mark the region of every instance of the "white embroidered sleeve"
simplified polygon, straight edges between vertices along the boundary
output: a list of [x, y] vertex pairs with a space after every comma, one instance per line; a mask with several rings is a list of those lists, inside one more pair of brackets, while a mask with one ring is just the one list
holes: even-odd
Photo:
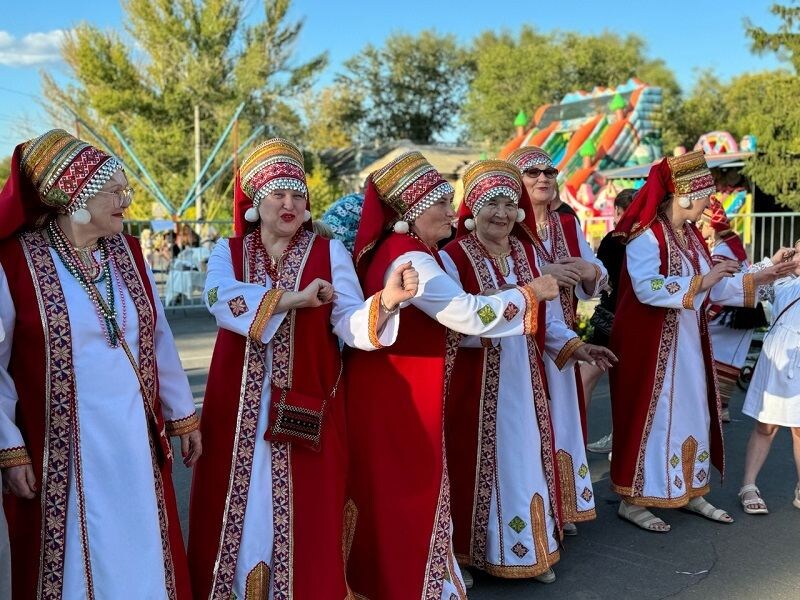
[[608, 282], [608, 273], [602, 262], [598, 259], [586, 240], [577, 218], [575, 224], [578, 242], [581, 254], [581, 258], [593, 265], [595, 269], [595, 277], [593, 289], [588, 290], [584, 288], [583, 284], [579, 284], [575, 286], [575, 292], [577, 297], [581, 300], [587, 300], [599, 296], [601, 292], [605, 287]]
[[280, 298], [277, 291], [271, 289], [271, 281], [268, 286], [248, 283], [237, 280], [234, 274], [232, 259], [228, 240], [224, 239], [217, 243], [209, 259], [207, 276], [204, 293], [206, 305], [220, 327], [244, 336], [249, 336], [266, 343], [272, 339], [286, 314], [273, 312]]
[[343, 244], [337, 240], [331, 240], [330, 248], [331, 271], [335, 296], [331, 318], [334, 333], [347, 345], [364, 350], [374, 350], [393, 344], [396, 340], [400, 319], [400, 311], [388, 317], [381, 330], [377, 331], [377, 321], [380, 305], [380, 294], [376, 294], [365, 301], [350, 255]]
[[[545, 347], [546, 354], [551, 357], [561, 371], [567, 366], [574, 351], [583, 344], [576, 332], [569, 328], [564, 321], [556, 316], [561, 313], [552, 302], [547, 302], [546, 314]], [[559, 302], [556, 298], [555, 302]]]
[[16, 406], [18, 398], [14, 382], [8, 372], [13, 340], [14, 325], [16, 317], [15, 309], [10, 292], [7, 279], [3, 270], [0, 265], [0, 468], [7, 468], [31, 463], [21, 432], [15, 423], [16, 411]]
[[[161, 302], [157, 300], [156, 305], [157, 313], [156, 317], [155, 348], [158, 369], [159, 393], [162, 404], [162, 411], [165, 422], [166, 430], [169, 435], [181, 435], [199, 428], [199, 419], [196, 414], [193, 397], [187, 376], [182, 366], [175, 342]], [[153, 275], [148, 266], [148, 277], [149, 283], [156, 299], [158, 298], [157, 289]]]
[[[484, 347], [488, 344], [496, 346], [500, 343], [500, 339], [482, 338], [480, 336], [464, 335], [460, 335], [459, 347], [472, 348], [479, 348]], [[450, 255], [444, 251], [440, 251], [439, 254], [447, 274], [450, 275], [457, 284], [462, 287], [458, 270]]]
[[419, 251], [407, 252], [395, 259], [386, 272], [386, 276], [398, 265], [410, 261], [418, 272], [420, 280], [418, 295], [409, 302], [443, 325], [459, 333], [484, 337], [504, 337], [535, 332], [537, 301], [529, 289], [517, 287], [491, 296], [480, 296], [468, 294], [444, 271], [430, 254]]
[[688, 276], [663, 276], [660, 272], [661, 259], [658, 242], [654, 234], [649, 229], [629, 243], [626, 248], [626, 263], [635, 294], [641, 303], [664, 308], [699, 310], [705, 297], [705, 292], [699, 292], [702, 278], [700, 275]]

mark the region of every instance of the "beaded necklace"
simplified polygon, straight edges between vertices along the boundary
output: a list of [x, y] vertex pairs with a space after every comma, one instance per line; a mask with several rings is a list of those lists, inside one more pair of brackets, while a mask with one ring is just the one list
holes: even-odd
[[[106, 340], [111, 348], [118, 347], [120, 338], [124, 336], [127, 324], [127, 310], [125, 297], [118, 269], [104, 239], [99, 240], [97, 247], [100, 253], [99, 264], [92, 255], [93, 265], [87, 265], [79, 250], [74, 248], [57, 222], [53, 219], [47, 224], [47, 232], [52, 246], [65, 268], [76, 280], [88, 295], [93, 305]], [[122, 311], [122, 326], [118, 326], [114, 287], [116, 283]], [[95, 286], [105, 282], [105, 301]]]
[[670, 220], [662, 216], [662, 223], [667, 234], [674, 246], [678, 248], [679, 252], [687, 259], [697, 275], [702, 275], [701, 268], [699, 261], [699, 257], [696, 249], [690, 247], [693, 234], [688, 225], [683, 224], [681, 228], [681, 238], [678, 233], [674, 228]]
[[[556, 262], [556, 226], [554, 213], [548, 209], [546, 220], [547, 221], [540, 226], [537, 224], [537, 235], [534, 241], [537, 253], [541, 255], [545, 262], [552, 264]], [[544, 242], [551, 239], [551, 244], [552, 252], [546, 249]], [[540, 227], [544, 233], [544, 236], [540, 232]]]
[[485, 258], [489, 259], [490, 264], [491, 264], [498, 282], [501, 286], [506, 284], [505, 278], [510, 274], [510, 270], [507, 259], [511, 256], [516, 269], [517, 261], [515, 258], [516, 250], [513, 244], [510, 244], [510, 251], [496, 255], [492, 254], [479, 238], [476, 233], [472, 233]]
[[256, 235], [257, 241], [253, 245], [254, 252], [250, 253], [249, 258], [249, 266], [252, 273], [256, 273], [256, 267], [262, 260], [267, 273], [274, 284], [280, 279], [283, 263], [285, 258], [292, 249], [297, 245], [299, 238], [303, 231], [301, 226], [295, 233], [288, 244], [279, 257], [275, 257], [268, 253], [259, 234]]

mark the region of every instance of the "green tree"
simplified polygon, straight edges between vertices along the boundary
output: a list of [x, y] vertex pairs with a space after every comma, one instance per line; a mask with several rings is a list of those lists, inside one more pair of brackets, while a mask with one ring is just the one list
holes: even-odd
[[768, 32], [748, 21], [745, 25], [754, 53], [773, 52], [792, 66], [792, 72], [780, 71], [741, 76], [732, 82], [729, 97], [729, 108], [731, 112], [731, 121], [738, 125], [739, 133], [751, 133], [756, 136], [758, 148], [757, 155], [747, 161], [744, 171], [759, 188], [772, 195], [782, 204], [800, 211], [800, 106], [796, 100], [800, 95], [800, 31], [800, 7], [777, 4], [773, 4], [770, 11], [782, 20], [777, 32]]
[[338, 83], [361, 93], [360, 108], [351, 112], [351, 122], [357, 125], [359, 139], [365, 142], [406, 138], [418, 143], [429, 143], [453, 124], [462, 104], [471, 67], [468, 51], [461, 47], [453, 35], [440, 35], [429, 29], [417, 35], [399, 34], [390, 35], [381, 49], [370, 44], [344, 63], [344, 71], [337, 76]]
[[331, 148], [345, 148], [352, 145], [357, 141], [359, 124], [365, 115], [362, 105], [361, 97], [352, 89], [339, 83], [335, 83], [317, 92], [310, 92], [303, 98], [303, 106], [306, 123], [306, 148], [312, 151], [319, 151]]
[[5, 183], [10, 175], [11, 169], [10, 165], [11, 161], [11, 156], [0, 159], [0, 190]]
[[344, 195], [344, 188], [334, 177], [328, 168], [317, 158], [312, 156], [310, 161], [306, 159], [306, 166], [307, 170], [306, 181], [308, 188], [310, 201], [312, 206], [311, 210], [313, 218], [319, 218], [325, 211], [335, 200]]
[[768, 72], [737, 77], [731, 84], [728, 96], [730, 130], [736, 135], [748, 133], [756, 136], [758, 153], [747, 161], [743, 172], [763, 191], [776, 197], [779, 203], [796, 210], [800, 210], [800, 109], [796, 100], [800, 95], [800, 81], [797, 76], [779, 72]]
[[[43, 74], [43, 85], [50, 112], [60, 122], [73, 122], [70, 109], [92, 124], [107, 139], [116, 141], [109, 128], [112, 124], [120, 129], [174, 206], [180, 203], [194, 180], [193, 125], [195, 104], [199, 106], [204, 160], [240, 102], [247, 103], [238, 127], [242, 141], [257, 124], [267, 125], [267, 135], [283, 135], [292, 139], [302, 138], [303, 128], [294, 97], [310, 88], [313, 76], [326, 65], [327, 57], [322, 54], [303, 64], [293, 65], [293, 47], [303, 23], [287, 21], [291, 0], [263, 0], [264, 19], [254, 24], [245, 23], [245, 0], [125, 0], [127, 37], [116, 31], [103, 31], [89, 24], [80, 24], [66, 40], [62, 53], [72, 80], [62, 88], [49, 74]], [[206, 201], [231, 205], [221, 194], [230, 186], [229, 174], [204, 196]], [[139, 216], [149, 211], [142, 192], [138, 208]], [[230, 138], [222, 154], [229, 156], [233, 146]]]
[[664, 88], [666, 109], [674, 110], [674, 103], [680, 92], [674, 76], [662, 61], [646, 58], [644, 41], [636, 35], [621, 36], [608, 32], [597, 35], [584, 35], [573, 32], [542, 33], [529, 26], [523, 26], [518, 34], [485, 32], [476, 38], [473, 45], [474, 77], [470, 82], [463, 117], [472, 138], [497, 145], [509, 137], [514, 117], [520, 109], [530, 112], [543, 104], [559, 102], [566, 93], [579, 89], [590, 90], [597, 85], [606, 86], [622, 83], [634, 76]]
[[[683, 145], [690, 149], [696, 143], [700, 136], [711, 131], [723, 129], [732, 129], [732, 125], [729, 108], [728, 85], [723, 83], [713, 71], [705, 70], [698, 73], [697, 79], [690, 93], [681, 103], [677, 112], [671, 120], [677, 136], [676, 145]], [[666, 154], [674, 146], [665, 146]]]
[[[798, 28], [800, 24], [800, 7], [774, 3], [770, 9], [771, 13], [780, 18], [782, 22], [777, 32], [770, 32], [746, 19], [745, 24], [746, 33], [751, 40], [751, 48], [756, 54], [775, 53], [778, 57], [792, 65], [795, 73], [800, 73], [800, 32]], [[792, 4], [797, 4], [797, 0], [793, 0]]]

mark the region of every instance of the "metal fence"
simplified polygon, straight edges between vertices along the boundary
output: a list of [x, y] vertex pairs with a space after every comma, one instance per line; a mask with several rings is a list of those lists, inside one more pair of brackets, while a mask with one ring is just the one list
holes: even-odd
[[[232, 221], [155, 221], [127, 221], [125, 225], [128, 233], [140, 238], [146, 259], [153, 270], [160, 295], [167, 310], [180, 310], [204, 306], [202, 295], [208, 257], [217, 239], [229, 237], [234, 233]], [[800, 213], [753, 213], [736, 216], [732, 220], [732, 226], [742, 238], [751, 260], [756, 261], [772, 255], [780, 247], [793, 245], [800, 235]], [[583, 228], [590, 245], [595, 249], [604, 235], [614, 227], [612, 217], [598, 217], [584, 220]]]
[[150, 221], [126, 221], [125, 228], [126, 232], [140, 239], [145, 258], [152, 268], [158, 291], [166, 310], [171, 311], [203, 307], [203, 295], [208, 258], [217, 240], [233, 236], [233, 223], [229, 221], [185, 221], [154, 220]]
[[[800, 213], [776, 212], [772, 213], [751, 213], [739, 215], [731, 219], [732, 229], [738, 233], [742, 239], [750, 259], [754, 262], [773, 255], [779, 248], [793, 246], [800, 236]], [[610, 217], [587, 218], [583, 224], [585, 234], [591, 246], [595, 249], [604, 235], [613, 228], [613, 223]]]

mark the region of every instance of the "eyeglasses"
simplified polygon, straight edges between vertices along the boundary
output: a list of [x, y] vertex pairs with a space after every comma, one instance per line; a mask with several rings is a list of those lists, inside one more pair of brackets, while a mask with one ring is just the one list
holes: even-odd
[[556, 177], [559, 173], [558, 169], [551, 167], [544, 169], [534, 168], [533, 167], [524, 171], [524, 174], [536, 179], [543, 173], [547, 179], [552, 179]]
[[122, 190], [113, 192], [109, 192], [101, 190], [96, 193], [99, 194], [108, 194], [116, 197], [114, 208], [126, 208], [132, 204], [134, 193], [132, 187], [127, 187]]

